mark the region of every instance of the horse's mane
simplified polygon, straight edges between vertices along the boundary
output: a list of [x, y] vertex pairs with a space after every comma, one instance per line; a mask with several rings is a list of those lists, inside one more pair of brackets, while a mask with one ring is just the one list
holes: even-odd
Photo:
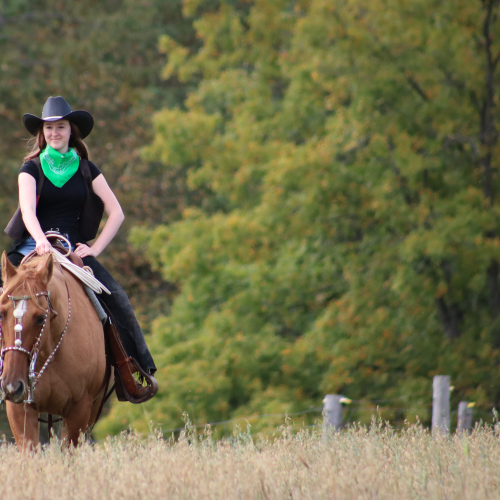
[[37, 258], [34, 258], [23, 264], [17, 269], [17, 273], [5, 286], [3, 293], [3, 295], [13, 295], [12, 291], [20, 289], [20, 295], [27, 295], [32, 297], [39, 308], [44, 309], [40, 304], [38, 298], [34, 296], [39, 292], [46, 291], [44, 286], [37, 277], [39, 270], [38, 265], [39, 263]]

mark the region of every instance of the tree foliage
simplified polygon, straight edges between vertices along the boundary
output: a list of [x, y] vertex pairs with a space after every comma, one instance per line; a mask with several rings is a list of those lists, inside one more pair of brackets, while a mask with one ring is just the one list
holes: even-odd
[[[185, 16], [207, 9], [194, 24], [201, 46], [194, 51], [165, 34], [159, 44], [169, 59], [162, 75], [186, 83], [199, 82], [181, 107], [167, 107], [154, 116], [155, 138], [145, 154], [162, 163], [165, 172], [188, 168], [188, 187], [207, 193], [200, 205], [186, 207], [181, 221], [147, 230], [135, 227], [131, 241], [146, 248], [154, 267], [180, 288], [170, 315], [157, 318], [152, 326], [161, 392], [145, 408], [114, 409], [103, 429], [116, 431], [128, 422], [146, 430], [149, 418], [171, 428], [181, 424], [181, 411], [188, 411], [195, 422], [216, 421], [254, 413], [275, 414], [319, 405], [325, 393], [339, 393], [368, 403], [379, 398], [404, 398], [405, 416], [411, 419], [430, 397], [430, 377], [443, 372], [452, 376], [456, 398], [466, 398], [486, 407], [499, 402], [498, 377], [500, 330], [498, 167], [498, 69], [500, 46], [493, 34], [500, 31], [498, 0], [417, 1], [291, 0], [222, 1], [210, 11], [203, 0], [184, 0]], [[260, 427], [273, 424], [272, 418], [260, 421]]]

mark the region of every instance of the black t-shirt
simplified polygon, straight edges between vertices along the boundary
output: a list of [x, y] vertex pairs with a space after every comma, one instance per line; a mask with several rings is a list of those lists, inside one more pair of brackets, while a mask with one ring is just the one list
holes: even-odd
[[[60, 188], [56, 187], [46, 176], [45, 178], [36, 211], [37, 217], [43, 231], [47, 231], [51, 229], [58, 229], [62, 232], [68, 232], [72, 230], [78, 230], [79, 225], [78, 221], [82, 206], [86, 198], [86, 191], [83, 176], [80, 169]], [[30, 160], [21, 167], [20, 173], [25, 172], [33, 176], [38, 182], [39, 170], [35, 162]], [[102, 173], [95, 164], [88, 160], [92, 180]]]

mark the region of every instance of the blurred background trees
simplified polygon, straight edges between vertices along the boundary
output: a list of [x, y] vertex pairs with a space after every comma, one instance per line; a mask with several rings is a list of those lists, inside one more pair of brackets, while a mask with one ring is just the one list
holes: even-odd
[[[98, 428], [98, 436], [132, 425], [147, 432], [151, 420], [165, 428], [182, 426], [181, 412], [187, 411], [195, 424], [257, 414], [281, 414], [319, 406], [325, 393], [341, 393], [368, 405], [380, 399], [395, 399], [399, 418], [429, 418], [420, 408], [429, 404], [431, 376], [442, 372], [452, 376], [455, 398], [472, 400], [485, 409], [499, 403], [498, 370], [500, 344], [498, 123], [499, 1], [372, 0], [247, 0], [163, 2], [126, 0], [83, 3], [69, 14], [58, 2], [41, 2], [38, 10], [13, 0], [1, 20], [1, 93], [3, 172], [2, 215], [14, 209], [16, 196], [13, 190], [23, 142], [22, 113], [38, 111], [48, 95], [62, 94], [77, 108], [89, 109], [96, 118], [96, 129], [88, 140], [94, 157], [112, 183], [129, 217], [121, 238], [103, 257], [111, 272], [120, 273], [145, 325], [159, 370], [160, 393], [149, 403], [137, 407], [117, 403]], [[256, 431], [282, 422], [271, 418], [258, 420]], [[134, 249], [124, 241], [129, 229]], [[360, 409], [352, 418], [366, 418]]]
[[[498, 2], [374, 1], [325, 0], [277, 1], [222, 2], [212, 11], [200, 15], [193, 25], [202, 46], [194, 52], [166, 34], [159, 43], [169, 59], [162, 75], [185, 83], [200, 82], [181, 107], [167, 107], [154, 117], [155, 137], [145, 156], [163, 163], [166, 169], [188, 168], [188, 187], [204, 191], [203, 204], [186, 208], [179, 222], [132, 230], [131, 242], [145, 247], [156, 270], [180, 287], [170, 315], [154, 320], [152, 344], [158, 361], [161, 395], [147, 405], [147, 416], [140, 408], [114, 408], [103, 429], [116, 431], [127, 422], [146, 430], [148, 418], [173, 428], [183, 424], [179, 414], [186, 409], [195, 422], [218, 421], [251, 414], [281, 414], [319, 405], [325, 393], [340, 393], [364, 402], [396, 398], [405, 418], [429, 418], [421, 409], [429, 404], [431, 375], [439, 373], [451, 374], [458, 398], [468, 398], [487, 408], [498, 401], [499, 312], [498, 263], [499, 252], [498, 181], [498, 62], [500, 46], [492, 34], [499, 31]], [[184, 16], [192, 16], [208, 4], [200, 1], [184, 1]], [[255, 430], [276, 424], [271, 417], [254, 423]]]

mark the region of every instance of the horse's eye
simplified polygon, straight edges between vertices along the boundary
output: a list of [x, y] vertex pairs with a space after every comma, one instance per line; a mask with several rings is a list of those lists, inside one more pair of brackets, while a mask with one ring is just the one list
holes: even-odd
[[45, 315], [41, 315], [36, 318], [35, 323], [37, 325], [43, 325], [43, 324], [45, 321], [46, 316]]

